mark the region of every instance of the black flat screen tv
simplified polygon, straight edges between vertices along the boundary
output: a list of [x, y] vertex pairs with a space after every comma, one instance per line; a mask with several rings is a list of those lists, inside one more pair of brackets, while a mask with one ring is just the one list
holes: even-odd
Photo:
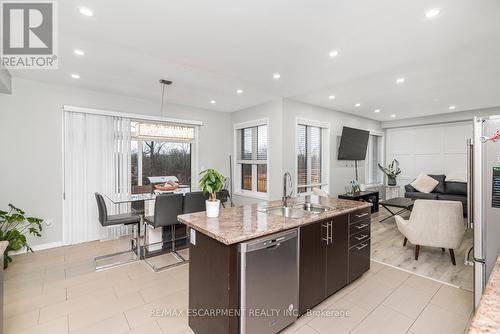
[[348, 127], [343, 127], [342, 135], [341, 137], [338, 156], [338, 160], [354, 160], [356, 161], [365, 160], [366, 156], [367, 146], [369, 138], [369, 131], [362, 130]]

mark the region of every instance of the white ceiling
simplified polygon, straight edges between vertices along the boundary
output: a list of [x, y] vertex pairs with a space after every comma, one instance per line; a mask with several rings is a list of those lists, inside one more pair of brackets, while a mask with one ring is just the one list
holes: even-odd
[[[51, 71], [13, 71], [14, 76], [139, 97], [159, 99], [161, 78], [173, 80], [174, 84], [166, 90], [166, 101], [220, 111], [234, 111], [282, 96], [379, 120], [389, 120], [391, 114], [397, 114], [397, 119], [450, 112], [449, 105], [456, 105], [456, 111], [500, 105], [500, 1], [496, 0], [379, 0], [375, 1], [357, 0], [185, 0], [179, 1], [59, 0], [59, 69]], [[84, 17], [77, 12], [79, 5], [94, 9], [95, 17]], [[433, 19], [425, 19], [425, 11], [435, 7], [441, 8], [441, 14]], [[79, 57], [72, 53], [75, 48], [85, 50], [85, 56]], [[333, 48], [339, 51], [338, 57], [330, 58], [328, 54]], [[397, 77], [404, 77], [407, 81], [400, 86], [395, 83]], [[276, 71], [281, 74], [281, 80], [273, 80], [272, 76]], [[71, 79], [71, 73], [81, 74], [81, 80]], [[238, 88], [245, 90], [241, 96], [235, 93]], [[382, 110], [378, 115], [372, 111], [377, 108]], [[361, 103], [361, 108], [355, 108], [354, 103]], [[217, 101], [216, 105], [209, 104], [212, 99]]]

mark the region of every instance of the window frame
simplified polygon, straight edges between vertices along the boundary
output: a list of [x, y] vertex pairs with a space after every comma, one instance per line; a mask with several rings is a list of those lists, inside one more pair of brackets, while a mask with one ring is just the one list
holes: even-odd
[[[383, 132], [373, 131], [369, 131], [369, 136], [378, 136], [378, 162], [385, 166], [385, 137]], [[370, 164], [370, 159], [365, 159], [365, 166], [364, 164], [365, 172], [365, 182], [367, 187], [381, 186], [384, 185], [384, 176], [382, 172], [381, 178], [380, 182], [374, 183], [368, 183], [370, 171], [371, 171], [369, 164]], [[378, 165], [372, 167], [378, 169]]]
[[[294, 137], [295, 141], [294, 164], [295, 164], [294, 187], [295, 194], [299, 195], [298, 188], [319, 186], [328, 193], [330, 193], [330, 140], [331, 124], [332, 123], [297, 117], [295, 123]], [[298, 158], [299, 148], [298, 133], [298, 125], [321, 128], [321, 163], [322, 161], [321, 172], [322, 182], [318, 184], [308, 184], [299, 186], [298, 165]], [[301, 196], [312, 194], [312, 190], [300, 193]]]
[[[199, 154], [199, 126], [188, 123], [180, 123], [162, 122], [156, 121], [156, 123], [161, 123], [177, 125], [182, 126], [186, 126], [194, 128], [194, 139], [188, 142], [191, 144], [190, 152], [191, 158], [191, 182], [190, 187], [191, 191], [197, 191], [199, 188], [199, 174], [198, 170]], [[146, 138], [142, 138], [135, 136], [131, 136], [130, 141], [137, 141], [138, 145], [138, 156], [137, 160], [138, 166], [138, 185], [142, 187], [142, 151], [143, 143]], [[179, 141], [171, 140], [161, 140], [158, 138], [151, 138], [151, 140], [156, 141], [160, 141], [177, 143]], [[131, 122], [149, 122], [149, 120], [139, 119], [135, 119]], [[130, 173], [130, 183], [131, 181], [131, 171]]]
[[[233, 152], [234, 160], [233, 164], [234, 178], [233, 182], [234, 192], [235, 195], [259, 199], [268, 200], [270, 191], [269, 164], [270, 157], [269, 152], [270, 152], [269, 127], [269, 117], [255, 120], [239, 123], [233, 125]], [[260, 126], [267, 126], [267, 160], [259, 160], [255, 159], [247, 160], [238, 159], [239, 148], [238, 147], [239, 140], [238, 138], [240, 130], [248, 128], [257, 127]], [[252, 165], [252, 190], [248, 190], [242, 189], [242, 164], [248, 164]], [[257, 192], [257, 186], [258, 180], [257, 165], [261, 165], [263, 164], [267, 166], [266, 175], [266, 192]]]

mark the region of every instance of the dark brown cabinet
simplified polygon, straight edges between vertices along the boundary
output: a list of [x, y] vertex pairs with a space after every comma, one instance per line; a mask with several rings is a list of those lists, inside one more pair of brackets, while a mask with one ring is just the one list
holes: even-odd
[[364, 209], [349, 214], [349, 258], [348, 263], [349, 273], [348, 277], [349, 279], [349, 283], [360, 277], [362, 274], [370, 269], [371, 224], [370, 213], [369, 209]]
[[299, 289], [299, 313], [303, 314], [346, 285], [359, 277], [370, 268], [370, 243], [371, 233], [370, 208], [366, 208], [351, 213], [315, 223], [300, 228], [300, 256]]
[[338, 217], [333, 220], [331, 230], [331, 242], [326, 247], [326, 269], [327, 273], [326, 278], [326, 295], [329, 296], [347, 285], [348, 257], [348, 215], [344, 215]]
[[344, 287], [348, 282], [348, 243], [349, 233], [348, 215], [344, 215], [302, 227], [300, 230], [300, 267], [299, 290], [299, 312], [302, 314], [324, 300], [330, 295]]

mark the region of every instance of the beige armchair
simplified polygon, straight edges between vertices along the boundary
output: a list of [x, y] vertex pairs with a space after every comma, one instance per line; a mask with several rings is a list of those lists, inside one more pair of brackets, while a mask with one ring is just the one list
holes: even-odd
[[456, 265], [454, 253], [454, 249], [458, 248], [462, 240], [465, 228], [463, 221], [463, 212], [462, 203], [458, 201], [430, 200], [416, 200], [409, 220], [405, 220], [400, 216], [395, 216], [398, 229], [405, 237], [403, 244], [405, 247], [408, 240], [415, 245], [415, 260], [418, 260], [420, 246], [441, 247], [443, 252], [447, 247], [450, 253], [452, 264]]

